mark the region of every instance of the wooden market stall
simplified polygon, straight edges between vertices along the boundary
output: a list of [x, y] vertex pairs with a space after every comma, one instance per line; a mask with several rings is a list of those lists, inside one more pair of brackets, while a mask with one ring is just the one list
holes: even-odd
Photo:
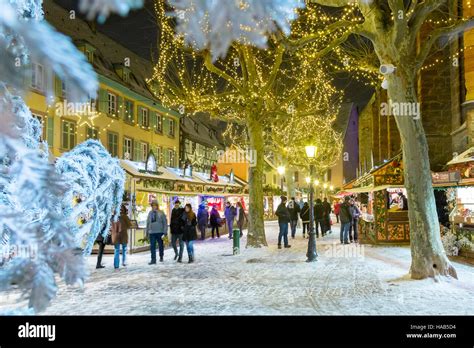
[[403, 196], [406, 196], [406, 191], [404, 187], [403, 168], [403, 163], [400, 155], [395, 157], [361, 177], [345, 185], [341, 193], [345, 195], [356, 195], [360, 204], [361, 214], [358, 227], [359, 239], [360, 243], [377, 244], [406, 244], [410, 242], [409, 229], [408, 210], [403, 210]]

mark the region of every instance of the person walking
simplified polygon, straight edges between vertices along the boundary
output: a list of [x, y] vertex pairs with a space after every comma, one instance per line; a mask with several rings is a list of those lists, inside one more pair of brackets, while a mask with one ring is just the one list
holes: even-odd
[[316, 237], [319, 238], [319, 229], [321, 230], [321, 234], [324, 238], [325, 234], [324, 225], [325, 227], [324, 218], [324, 208], [322, 202], [320, 198], [317, 199], [313, 209], [314, 211], [314, 217], [316, 232]]
[[214, 231], [216, 231], [217, 237], [218, 238], [220, 238], [219, 231], [220, 224], [221, 222], [221, 218], [216, 206], [213, 206], [211, 210], [210, 217], [210, 221], [212, 237], [214, 240]]
[[290, 213], [286, 205], [287, 199], [285, 196], [281, 196], [281, 202], [277, 208], [275, 214], [278, 218], [279, 228], [278, 245], [278, 249], [282, 249], [281, 242], [283, 238], [285, 248], [289, 248], [292, 246], [288, 244], [288, 225], [290, 221]]
[[147, 220], [146, 229], [146, 235], [150, 241], [151, 261], [148, 265], [156, 264], [156, 245], [158, 242], [159, 250], [160, 262], [163, 262], [164, 252], [164, 245], [163, 238], [167, 235], [167, 231], [168, 227], [167, 218], [164, 212], [159, 209], [159, 203], [154, 199], [151, 203], [152, 210], [149, 212]]
[[[103, 237], [103, 234], [107, 226], [106, 224], [105, 224], [100, 234], [97, 236], [96, 241], [96, 242], [99, 246], [98, 254], [97, 258], [96, 269], [98, 269], [105, 268], [105, 267], [102, 263], [103, 256], [106, 244], [106, 238]], [[110, 234], [110, 230], [109, 228], [109, 232]]]
[[351, 199], [350, 204], [350, 209], [352, 217], [350, 230], [349, 233], [350, 242], [358, 242], [358, 221], [361, 214], [359, 209], [355, 201]]
[[345, 203], [341, 204], [340, 211], [340, 219], [341, 223], [340, 238], [341, 244], [349, 244], [348, 236], [350, 227], [352, 220], [352, 216], [349, 202], [351, 197], [347, 196], [344, 198], [344, 202]]
[[237, 220], [237, 226], [239, 229], [240, 233], [240, 237], [244, 236], [243, 235], [243, 228], [246, 220], [248, 223], [248, 219], [247, 214], [246, 214], [241, 202], [239, 202], [241, 201], [237, 202], [236, 214]]
[[293, 240], [295, 238], [298, 221], [299, 214], [301, 210], [299, 206], [295, 200], [295, 197], [292, 197], [287, 206], [288, 210], [290, 214], [290, 218], [291, 236]]
[[236, 213], [236, 208], [228, 201], [227, 200], [226, 207], [224, 212], [224, 216], [226, 220], [226, 224], [228, 229], [228, 238], [231, 239], [233, 238], [233, 230], [234, 220], [237, 214]]
[[310, 231], [309, 230], [310, 214], [310, 210], [308, 202], [305, 202], [303, 205], [302, 210], [301, 208], [300, 216], [302, 220], [303, 228], [303, 238], [307, 238], [305, 237], [306, 233], [306, 230], [308, 230], [308, 236]]
[[190, 204], [186, 204], [182, 215], [183, 227], [183, 239], [186, 244], [186, 248], [188, 256], [188, 263], [194, 263], [194, 242], [197, 238], [197, 234], [196, 229], [197, 221], [196, 214], [194, 213]]
[[128, 237], [128, 230], [131, 226], [130, 220], [127, 214], [127, 208], [122, 203], [121, 207], [119, 220], [115, 223], [112, 223], [111, 232], [112, 243], [114, 246], [114, 268], [118, 269], [120, 265], [120, 251], [122, 251], [122, 266], [126, 268]]
[[[171, 242], [175, 255], [174, 260], [177, 260], [177, 262], [182, 262], [183, 251], [184, 247], [183, 234], [183, 222], [182, 217], [184, 210], [181, 206], [179, 200], [176, 200], [173, 208], [171, 214], [170, 222]], [[177, 243], [179, 243], [179, 251], [178, 253]]]
[[341, 222], [339, 220], [340, 209], [341, 203], [340, 201], [336, 201], [334, 205], [334, 213], [336, 216], [336, 221], [337, 223]]
[[209, 223], [209, 214], [206, 202], [202, 202], [200, 206], [199, 207], [197, 217], [198, 223], [198, 227], [200, 231], [201, 235], [201, 240], [205, 240], [206, 233], [206, 229]]
[[331, 204], [329, 203], [327, 198], [325, 197], [322, 204], [323, 206], [324, 218], [324, 225], [325, 227], [323, 235], [329, 233], [333, 232], [331, 230]]

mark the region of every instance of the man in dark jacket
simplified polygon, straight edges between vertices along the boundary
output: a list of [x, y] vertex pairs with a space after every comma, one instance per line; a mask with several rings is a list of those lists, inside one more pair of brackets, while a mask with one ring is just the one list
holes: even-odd
[[288, 224], [290, 221], [290, 213], [286, 205], [287, 198], [285, 196], [281, 196], [281, 202], [276, 211], [275, 214], [278, 218], [279, 228], [278, 245], [278, 249], [281, 249], [281, 241], [283, 237], [284, 243], [284, 248], [288, 248], [292, 247], [288, 244]]
[[[182, 217], [184, 210], [180, 205], [180, 201], [176, 200], [173, 208], [171, 214], [170, 224], [171, 238], [171, 243], [175, 253], [174, 261], [178, 259], [178, 262], [181, 262], [183, 254], [184, 245], [183, 236], [183, 227], [184, 223]], [[177, 241], [179, 244], [179, 253], [176, 245]]]
[[324, 224], [324, 208], [322, 204], [322, 202], [319, 198], [317, 199], [313, 209], [314, 211], [314, 216], [316, 231], [316, 235], [318, 239], [319, 237], [319, 227], [321, 228], [321, 232], [323, 237], [325, 235]]
[[341, 229], [340, 234], [340, 238], [341, 244], [349, 244], [349, 239], [348, 241], [349, 233], [349, 229], [351, 225], [351, 223], [353, 219], [349, 202], [351, 197], [347, 196], [344, 199], [344, 203], [341, 204], [340, 213]]
[[229, 239], [233, 239], [233, 228], [234, 220], [236, 216], [236, 208], [230, 203], [232, 202], [227, 201], [226, 206], [224, 213], [224, 216], [226, 220], [226, 223], [228, 231], [228, 235]]
[[300, 207], [295, 200], [295, 197], [292, 197], [290, 201], [287, 206], [288, 210], [290, 214], [290, 219], [291, 235], [293, 239], [295, 238], [297, 225], [298, 221], [298, 215], [301, 211]]
[[330, 234], [331, 230], [331, 221], [330, 217], [331, 211], [331, 205], [328, 201], [326, 197], [325, 197], [322, 204], [323, 206], [324, 218], [324, 222], [325, 228], [323, 233], [323, 237], [328, 231]]

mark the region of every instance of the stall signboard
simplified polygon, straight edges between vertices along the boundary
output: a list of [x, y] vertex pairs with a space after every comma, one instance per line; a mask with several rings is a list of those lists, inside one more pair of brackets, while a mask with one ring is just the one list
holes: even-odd
[[443, 184], [456, 183], [460, 181], [460, 173], [457, 171], [446, 171], [442, 172], [433, 172], [432, 175], [432, 180], [433, 184]]
[[209, 208], [211, 208], [215, 206], [218, 211], [223, 211], [224, 203], [224, 197], [214, 196], [202, 196], [201, 199], [201, 201], [206, 201], [207, 203]]

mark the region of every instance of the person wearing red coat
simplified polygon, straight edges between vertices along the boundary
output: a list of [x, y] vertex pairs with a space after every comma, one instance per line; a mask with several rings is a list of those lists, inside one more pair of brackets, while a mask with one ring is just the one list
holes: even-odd
[[341, 204], [340, 201], [337, 201], [334, 205], [334, 214], [336, 215], [337, 223], [339, 223], [339, 217]]

